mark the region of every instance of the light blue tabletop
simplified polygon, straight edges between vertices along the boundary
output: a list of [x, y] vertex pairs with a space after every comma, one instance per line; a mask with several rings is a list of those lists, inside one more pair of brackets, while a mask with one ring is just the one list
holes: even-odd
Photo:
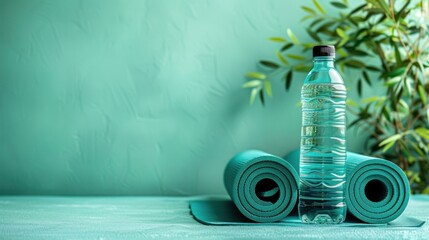
[[189, 212], [188, 203], [189, 199], [198, 199], [198, 197], [187, 198], [183, 197], [44, 197], [22, 196], [1, 196], [0, 201], [0, 239], [142, 239], [330, 239], [429, 239], [429, 196], [413, 196], [404, 214], [427, 221], [421, 228], [351, 227], [336, 227], [294, 226], [290, 227], [278, 226], [206, 226], [195, 221]]

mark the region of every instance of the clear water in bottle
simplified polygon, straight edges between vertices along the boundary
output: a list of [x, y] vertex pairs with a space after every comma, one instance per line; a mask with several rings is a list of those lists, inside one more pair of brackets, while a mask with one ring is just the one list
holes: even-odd
[[335, 49], [331, 46], [316, 46], [313, 50], [314, 66], [308, 75], [302, 88], [302, 122], [300, 168], [300, 183], [299, 214], [303, 223], [333, 224], [344, 222], [346, 214], [346, 206], [344, 197], [345, 183], [345, 161], [346, 157], [345, 120], [346, 88], [341, 77], [334, 67]]

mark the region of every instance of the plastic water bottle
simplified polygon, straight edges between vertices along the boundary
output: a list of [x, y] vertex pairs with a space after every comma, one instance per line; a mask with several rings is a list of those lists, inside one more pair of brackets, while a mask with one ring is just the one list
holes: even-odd
[[332, 224], [340, 223], [345, 220], [346, 212], [346, 207], [344, 194], [345, 188], [345, 173], [346, 143], [345, 136], [346, 128], [345, 121], [346, 89], [340, 74], [334, 69], [335, 47], [331, 46], [315, 46], [313, 50], [314, 66], [305, 79], [301, 94], [302, 106], [302, 120], [301, 139], [299, 215], [303, 223]]

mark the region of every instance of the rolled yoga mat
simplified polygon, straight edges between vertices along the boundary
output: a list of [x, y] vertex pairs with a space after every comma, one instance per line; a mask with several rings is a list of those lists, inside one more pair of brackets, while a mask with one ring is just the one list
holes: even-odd
[[347, 168], [347, 179], [346, 202], [349, 212], [362, 221], [369, 223], [386, 223], [395, 219], [401, 215], [405, 209], [408, 203], [410, 195], [410, 189], [408, 180], [404, 172], [398, 166], [391, 162], [386, 160], [365, 156], [353, 153], [347, 153], [346, 170]]
[[[346, 201], [348, 212], [363, 222], [372, 223], [387, 223], [396, 219], [403, 213], [408, 203], [410, 195], [409, 183], [405, 174], [399, 167], [390, 161], [347, 152], [346, 165], [347, 180], [346, 181]], [[287, 161], [291, 162], [295, 169], [299, 170], [300, 151], [296, 150], [284, 157]]]
[[288, 162], [283, 159], [261, 151], [255, 150], [247, 150], [236, 155], [229, 161], [224, 173], [224, 182], [226, 189], [237, 208], [245, 217], [256, 222], [273, 222], [282, 220], [292, 211], [296, 204], [297, 200], [298, 181], [299, 177], [297, 172]]

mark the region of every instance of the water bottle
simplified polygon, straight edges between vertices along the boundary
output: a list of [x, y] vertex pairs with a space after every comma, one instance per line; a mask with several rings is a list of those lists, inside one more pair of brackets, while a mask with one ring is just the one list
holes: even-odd
[[300, 157], [300, 176], [299, 215], [303, 223], [334, 224], [342, 223], [345, 219], [346, 214], [345, 193], [345, 179], [346, 141], [345, 137], [346, 127], [345, 119], [346, 95], [346, 90], [343, 80], [334, 67], [335, 47], [327, 45], [313, 47], [314, 66], [305, 79], [301, 92], [302, 110], [301, 148]]

